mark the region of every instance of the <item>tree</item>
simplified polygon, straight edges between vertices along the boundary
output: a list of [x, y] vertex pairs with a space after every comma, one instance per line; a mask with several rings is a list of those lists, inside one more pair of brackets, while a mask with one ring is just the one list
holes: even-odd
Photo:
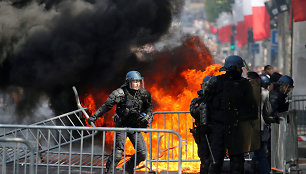
[[232, 12], [232, 6], [231, 6], [234, 2], [236, 0], [203, 0], [205, 4], [205, 9], [207, 20], [211, 22], [216, 22], [216, 21], [218, 17], [221, 12]]

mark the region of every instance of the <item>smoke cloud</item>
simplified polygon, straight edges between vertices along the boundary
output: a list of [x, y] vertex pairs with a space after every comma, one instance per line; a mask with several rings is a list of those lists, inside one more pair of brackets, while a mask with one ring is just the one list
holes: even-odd
[[16, 86], [22, 87], [24, 94], [17, 106], [18, 112], [22, 114], [35, 107], [40, 96], [44, 95], [48, 96], [53, 110], [58, 114], [76, 109], [71, 87], [76, 86], [79, 91], [83, 92], [90, 88], [96, 88], [103, 87], [104, 89], [121, 84], [124, 80], [125, 73], [130, 70], [148, 66], [148, 62], [139, 61], [133, 52], [131, 52], [131, 48], [158, 41], [169, 29], [174, 15], [178, 15], [183, 5], [183, 0], [136, 0], [132, 1], [122, 0], [84, 1], [80, 0], [52, 1], [26, 1], [20, 4], [13, 4], [0, 1], [0, 87]]

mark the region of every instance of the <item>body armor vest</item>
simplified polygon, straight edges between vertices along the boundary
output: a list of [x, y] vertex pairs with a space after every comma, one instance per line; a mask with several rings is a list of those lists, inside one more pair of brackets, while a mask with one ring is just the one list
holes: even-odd
[[144, 106], [144, 100], [146, 96], [144, 96], [141, 90], [135, 91], [134, 95], [125, 88], [123, 88], [124, 94], [124, 99], [120, 102], [117, 104], [116, 113], [118, 116], [118, 120], [122, 126], [134, 127], [138, 127], [138, 121], [140, 114], [140, 113], [144, 112], [146, 113], [143, 106]]

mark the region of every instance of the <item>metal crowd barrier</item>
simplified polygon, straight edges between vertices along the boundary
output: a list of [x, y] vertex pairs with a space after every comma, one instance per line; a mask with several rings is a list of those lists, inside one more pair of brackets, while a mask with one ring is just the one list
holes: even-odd
[[306, 95], [293, 95], [289, 101], [290, 101], [290, 110], [294, 110], [296, 111], [297, 127], [297, 132], [299, 136], [304, 135], [306, 135]]
[[[3, 144], [0, 144], [0, 149], [2, 153], [1, 156], [2, 161], [1, 164], [1, 171], [3, 174], [8, 173], [9, 173], [6, 168], [6, 161], [7, 153], [12, 152], [17, 159], [20, 157], [18, 157], [21, 151], [25, 151], [25, 149], [28, 151], [30, 151], [30, 155], [29, 157], [30, 161], [29, 172], [30, 174], [34, 174], [34, 150], [32, 147], [30, 142], [24, 139], [20, 138], [0, 138], [0, 142]], [[18, 169], [20, 168], [17, 168], [13, 167], [13, 173], [21, 173]], [[18, 160], [15, 160], [13, 164], [13, 166], [17, 166], [20, 164]], [[27, 169], [25, 166], [24, 171], [27, 171]], [[27, 147], [25, 147], [20, 144], [23, 144]], [[7, 146], [9, 147], [5, 146], [9, 143], [11, 143]]]
[[[198, 157], [197, 156], [196, 145], [193, 137], [189, 130], [190, 129], [192, 128], [193, 123], [194, 119], [191, 116], [189, 111], [159, 111], [153, 113], [153, 123], [151, 123], [150, 128], [157, 129], [170, 129], [179, 132], [182, 137], [183, 141], [182, 160], [183, 162], [187, 162], [200, 161]], [[171, 154], [173, 153], [172, 150], [174, 150], [175, 144], [174, 146], [175, 138], [174, 140], [173, 137], [163, 138], [162, 137], [161, 144], [165, 150], [166, 148], [167, 150], [166, 144], [168, 144], [167, 141], [169, 141], [171, 145], [170, 150], [169, 148]]]
[[281, 117], [284, 119], [280, 121], [280, 124], [271, 124], [271, 168], [276, 171], [279, 171], [285, 173], [294, 170], [298, 170], [298, 150], [297, 135], [296, 118], [296, 114], [295, 110], [290, 110], [292, 111], [285, 112], [280, 114], [280, 118]]
[[[62, 131], [54, 129], [49, 131], [45, 131], [44, 129], [33, 132], [32, 130], [25, 127], [17, 129], [17, 127], [11, 127], [6, 129], [2, 129], [0, 136], [0, 138], [22, 138], [33, 144], [37, 144], [36, 148], [39, 149], [39, 153], [42, 153], [48, 150], [54, 149], [60, 146], [75, 142], [80, 141], [85, 138], [91, 137], [93, 133], [88, 131], [87, 132], [82, 132], [78, 130], [73, 130], [71, 133], [64, 130]], [[55, 126], [53, 127], [62, 126], [64, 127], [69, 126], [85, 126], [85, 125], [79, 115], [83, 112], [79, 109], [50, 119], [33, 124], [31, 125], [42, 126]], [[8, 152], [6, 158], [7, 162], [11, 162], [15, 160], [14, 153], [14, 152]], [[21, 158], [25, 157], [29, 155], [29, 151], [19, 151], [19, 157]], [[68, 138], [64, 135], [68, 135], [71, 134], [71, 137]], [[83, 133], [82, 138], [79, 136]], [[58, 138], [60, 135], [61, 139]]]
[[[80, 103], [76, 89], [73, 88], [79, 110], [74, 111], [29, 126], [23, 125], [0, 125], [1, 138], [22, 138], [28, 141], [34, 149], [34, 159], [35, 173], [60, 173], [63, 169], [65, 173], [70, 173], [76, 169], [78, 174], [83, 171], [98, 172], [104, 172], [106, 161], [112, 151], [112, 146], [117, 143], [114, 140], [115, 133], [119, 131], [125, 132], [125, 136], [128, 131], [142, 132], [145, 140], [148, 152], [146, 161], [138, 166], [136, 171], [142, 171], [146, 172], [153, 171], [163, 171], [167, 173], [174, 170], [180, 173], [184, 170], [199, 168], [199, 158], [197, 155], [197, 146], [192, 135], [189, 130], [192, 128], [194, 119], [190, 115], [189, 111], [176, 111], [154, 112], [154, 121], [150, 126], [151, 129], [111, 128], [103, 127], [88, 127], [84, 122], [83, 116], [88, 117], [87, 113]], [[15, 161], [19, 161], [23, 164], [32, 165], [33, 163], [27, 159], [31, 154], [28, 149], [19, 152], [18, 158], [12, 153], [4, 153], [5, 149], [0, 149], [0, 161], [4, 161], [5, 165], [14, 169], [17, 166], [11, 166]], [[113, 170], [122, 170], [123, 163], [129, 159], [133, 153], [130, 145], [126, 143], [123, 157], [118, 167]], [[245, 160], [252, 160], [249, 156]], [[224, 161], [230, 161], [226, 157]], [[12, 145], [11, 149], [16, 148]]]
[[[81, 132], [77, 130], [74, 131], [70, 139], [63, 138], [59, 144], [58, 139], [58, 135], [64, 135], [69, 133], [67, 132], [60, 132], [56, 130], [53, 130], [49, 132], [39, 131], [35, 133], [28, 129], [27, 128], [17, 129], [13, 127], [9, 130], [5, 130], [1, 131], [0, 137], [6, 137], [13, 138], [20, 137], [25, 139], [30, 142], [40, 142], [38, 147], [42, 152], [47, 151], [42, 148], [46, 145], [48, 145], [48, 150], [56, 148], [61, 145], [69, 144], [71, 140], [71, 142], [76, 142], [81, 140], [80, 138]], [[77, 104], [79, 109], [74, 111], [57, 116], [49, 119], [32, 124], [32, 125], [49, 126], [88, 126], [84, 122], [83, 115], [88, 118], [88, 115], [85, 110], [88, 109], [82, 107], [79, 100], [78, 94], [75, 87], [73, 87], [73, 91], [74, 91]], [[84, 139], [91, 136], [96, 133], [87, 131], [83, 136]], [[22, 157], [28, 154], [25, 150], [24, 152], [20, 152], [20, 156]], [[11, 155], [8, 155], [9, 159], [12, 159]]]
[[[133, 131], [136, 132], [143, 132], [144, 137], [147, 137], [146, 144], [148, 151], [152, 154], [147, 156], [147, 160], [138, 166], [139, 167], [134, 166], [137, 170], [147, 173], [151, 171], [155, 171], [169, 173], [173, 170], [178, 173], [181, 174], [182, 152], [182, 139], [179, 133], [173, 130], [157, 129], [116, 128], [102, 127], [59, 126], [35, 125], [16, 125], [0, 124], [0, 132], [4, 132], [11, 129], [23, 130], [25, 137], [24, 137], [34, 149], [34, 162], [28, 159], [28, 155], [18, 155], [6, 154], [8, 148], [14, 151], [18, 150], [16, 146], [7, 146], [4, 148], [0, 149], [1, 156], [0, 159], [1, 169], [5, 168], [16, 173], [21, 173], [20, 171], [27, 173], [26, 167], [29, 165], [34, 165], [34, 173], [80, 173], [84, 172], [97, 173], [103, 173], [105, 170], [105, 166], [107, 159], [112, 151], [111, 145], [117, 144], [113, 139], [107, 140], [111, 134], [119, 131], [125, 133]], [[169, 153], [165, 153], [164, 149], [160, 145], [161, 141], [154, 139], [150, 142], [148, 137], [150, 133], [151, 137], [161, 138], [158, 136], [162, 134], [167, 137], [173, 137], [177, 140], [173, 145], [177, 146], [177, 156], [170, 158]], [[129, 159], [134, 152], [130, 150], [131, 146], [125, 145], [123, 156], [117, 168], [112, 169], [120, 172], [125, 173], [122, 169], [123, 163]], [[32, 134], [36, 135], [41, 133], [39, 132], [46, 132], [48, 143], [41, 143], [39, 139], [32, 141]], [[85, 138], [88, 134], [88, 132], [97, 132], [95, 137], [93, 133], [90, 138]], [[1, 137], [6, 138], [10, 138], [12, 134], [6, 133]], [[58, 132], [54, 139], [51, 139], [51, 132]], [[157, 151], [152, 151], [149, 147], [157, 147]], [[80, 141], [71, 141], [77, 136]], [[14, 138], [18, 138], [21, 134], [14, 134]], [[66, 140], [70, 140], [65, 143], [61, 142]], [[137, 151], [137, 143], [136, 143], [135, 151]], [[165, 145], [168, 147], [171, 145], [167, 144]], [[28, 154], [27, 150], [22, 150], [24, 151]], [[75, 134], [77, 132], [80, 134]]]
[[[93, 128], [87, 127], [82, 116], [89, 117], [84, 108], [81, 106], [76, 88], [73, 87], [77, 104], [79, 110], [73, 111], [44, 121], [33, 124], [29, 126], [23, 125], [0, 125], [1, 138], [22, 138], [27, 140], [34, 148], [35, 162], [35, 173], [49, 172], [53, 173], [57, 171], [58, 174], [64, 168], [68, 168], [66, 172], [71, 173], [72, 168], [77, 168], [80, 173], [84, 167], [91, 172], [95, 169], [101, 169], [103, 173], [106, 160], [110, 153], [110, 146], [116, 144], [115, 139], [108, 138], [116, 136], [116, 132], [121, 131], [125, 132], [125, 137], [129, 131], [140, 132], [145, 131], [144, 136], [149, 154], [145, 164], [142, 164], [143, 170], [157, 171], [162, 170], [167, 172], [174, 169], [181, 174], [182, 139], [178, 133], [172, 130], [154, 129], [155, 130], [145, 129], [115, 128], [97, 128], [92, 124]], [[32, 153], [28, 148], [18, 152], [17, 158], [14, 152], [16, 146], [9, 146], [10, 152], [7, 153], [6, 148], [0, 149], [0, 159], [4, 168], [8, 165], [22, 160], [22, 164], [26, 164], [33, 165], [33, 162], [27, 160]], [[163, 143], [164, 149], [160, 145], [162, 139], [167, 139], [167, 137], [175, 141], [171, 145]], [[123, 161], [127, 161], [131, 156], [126, 150], [131, 151], [133, 149], [128, 149], [126, 144]], [[175, 155], [170, 158], [169, 149], [171, 148]], [[19, 166], [8, 166], [13, 169], [17, 168], [19, 172]], [[96, 151], [99, 149], [102, 153]], [[53, 169], [56, 165], [57, 169]], [[123, 164], [122, 161], [119, 166]], [[137, 151], [137, 147], [134, 149]]]

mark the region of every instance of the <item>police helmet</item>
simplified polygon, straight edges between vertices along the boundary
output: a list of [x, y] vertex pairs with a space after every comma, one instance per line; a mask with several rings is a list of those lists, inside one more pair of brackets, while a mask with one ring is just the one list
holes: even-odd
[[126, 81], [135, 80], [142, 80], [141, 74], [137, 71], [129, 71], [126, 75]]
[[209, 81], [213, 76], [214, 75], [208, 75], [204, 77], [203, 80], [202, 84]]
[[203, 80], [202, 85], [201, 83], [201, 88], [204, 90], [208, 90], [209, 87], [213, 85], [212, 84], [216, 81], [216, 77], [212, 75], [208, 75], [204, 77]]
[[232, 56], [228, 56], [225, 61], [225, 63], [223, 67], [221, 67], [219, 71], [228, 71], [235, 70], [237, 68], [241, 68], [245, 66], [244, 63], [243, 59], [239, 56], [235, 55], [230, 55]]
[[261, 80], [261, 84], [264, 85], [270, 85], [270, 80], [266, 75], [262, 74], [260, 76]]
[[277, 82], [278, 84], [282, 85], [283, 84], [288, 86], [289, 87], [293, 88], [294, 87], [293, 84], [294, 83], [292, 78], [290, 76], [284, 75], [282, 76], [281, 76]]

